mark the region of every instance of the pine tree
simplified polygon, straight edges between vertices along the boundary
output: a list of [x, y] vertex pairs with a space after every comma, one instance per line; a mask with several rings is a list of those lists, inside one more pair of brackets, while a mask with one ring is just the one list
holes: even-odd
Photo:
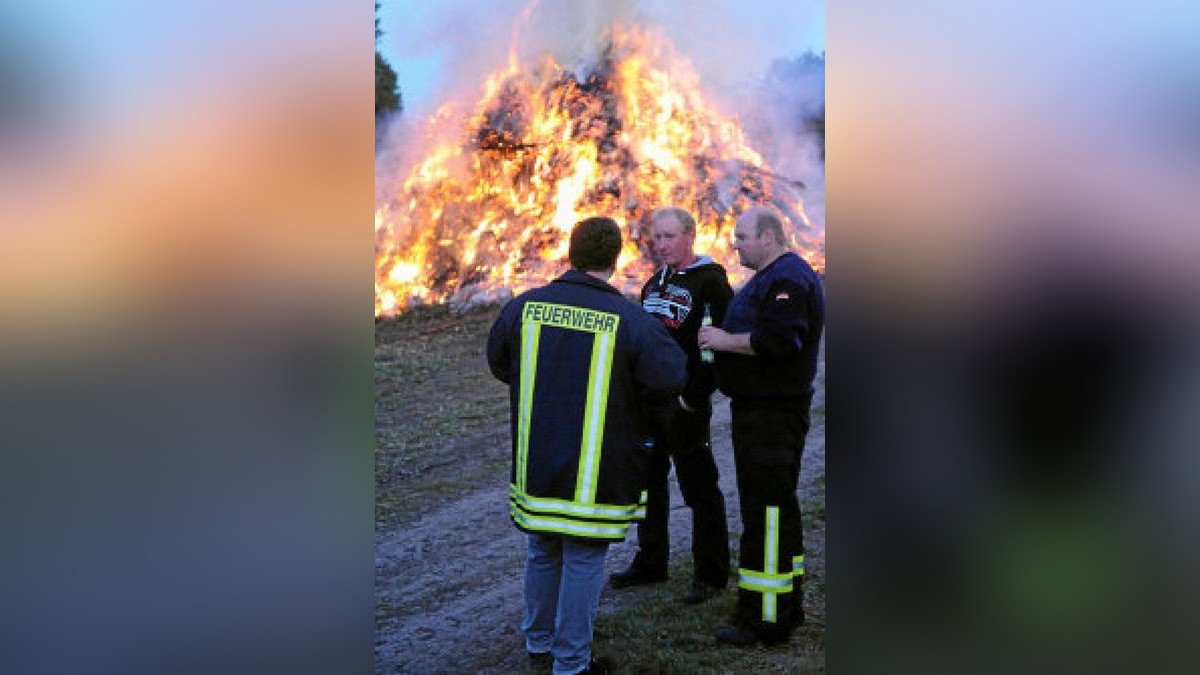
[[[382, 114], [391, 111], [399, 112], [403, 110], [402, 96], [397, 86], [397, 77], [393, 68], [381, 54], [377, 47], [375, 53], [375, 114], [377, 118]], [[375, 33], [376, 45], [383, 33], [380, 27], [378, 13], [381, 4], [376, 1]]]

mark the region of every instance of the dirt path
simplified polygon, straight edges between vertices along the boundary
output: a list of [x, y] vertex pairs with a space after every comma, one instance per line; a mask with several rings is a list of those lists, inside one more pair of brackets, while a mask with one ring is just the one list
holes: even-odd
[[[445, 503], [433, 504], [407, 522], [376, 534], [376, 673], [521, 673], [526, 667], [523, 638], [518, 629], [523, 611], [522, 571], [526, 540], [511, 524], [507, 515], [506, 472], [484, 489], [446, 499]], [[735, 543], [740, 530], [729, 425], [730, 414], [727, 400], [718, 396], [714, 407], [713, 442]], [[824, 495], [824, 375], [819, 374], [813, 426], [806, 443], [799, 493], [802, 503], [809, 497]], [[501, 431], [451, 444], [444, 459], [460, 456], [477, 463], [484, 457], [505, 457], [509, 454], [506, 424]], [[672, 505], [670, 526], [673, 562], [689, 560], [689, 515], [671, 475]], [[805, 531], [807, 580], [824, 580], [824, 519]], [[608, 573], [625, 568], [637, 549], [632, 535], [626, 542], [611, 546], [605, 568]], [[606, 587], [601, 600], [600, 614], [616, 613], [630, 596], [613, 592]], [[810, 619], [824, 623], [823, 597], [817, 606], [805, 606]]]

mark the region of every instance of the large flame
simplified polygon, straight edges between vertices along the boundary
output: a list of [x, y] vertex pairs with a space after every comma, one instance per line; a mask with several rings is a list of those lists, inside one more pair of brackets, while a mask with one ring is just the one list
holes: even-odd
[[376, 211], [375, 316], [398, 313], [415, 304], [502, 298], [540, 284], [566, 270], [570, 227], [583, 218], [595, 215], [611, 216], [624, 227], [626, 241], [612, 283], [633, 292], [654, 269], [648, 215], [659, 206], [680, 206], [691, 210], [698, 222], [696, 248], [724, 264], [736, 284], [746, 276], [729, 244], [735, 217], [753, 204], [773, 203], [788, 217], [793, 247], [820, 271], [824, 269], [823, 231], [810, 225], [799, 194], [803, 185], [775, 174], [748, 144], [737, 121], [716, 112], [700, 95], [699, 81], [689, 63], [673, 54], [666, 38], [642, 28], [613, 25], [604, 58], [583, 78], [547, 58], [525, 73], [511, 56], [508, 66], [489, 77], [478, 105], [463, 123], [449, 103], [429, 120], [426, 137], [456, 139], [433, 147], [413, 165], [392, 199]]

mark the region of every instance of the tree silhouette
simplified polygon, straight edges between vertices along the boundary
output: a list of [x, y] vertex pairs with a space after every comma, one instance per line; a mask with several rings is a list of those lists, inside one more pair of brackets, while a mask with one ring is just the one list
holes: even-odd
[[403, 108], [402, 96], [397, 86], [397, 77], [393, 68], [381, 54], [378, 49], [378, 42], [383, 33], [380, 27], [380, 20], [378, 14], [381, 2], [375, 2], [376, 13], [375, 20], [375, 38], [377, 47], [375, 53], [375, 114], [378, 119], [380, 115], [391, 111], [400, 112]]

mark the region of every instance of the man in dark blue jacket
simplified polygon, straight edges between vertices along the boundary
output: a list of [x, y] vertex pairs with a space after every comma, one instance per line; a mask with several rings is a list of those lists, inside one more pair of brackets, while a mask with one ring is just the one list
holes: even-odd
[[603, 566], [608, 543], [624, 539], [633, 520], [644, 516], [643, 488], [647, 430], [642, 422], [643, 397], [652, 394], [676, 394], [684, 388], [686, 357], [661, 324], [607, 283], [621, 249], [621, 232], [613, 219], [598, 217], [582, 220], [571, 232], [569, 256], [573, 268], [547, 285], [521, 294], [506, 305], [490, 331], [486, 352], [491, 372], [510, 387], [511, 423], [513, 458], [509, 491], [510, 515], [516, 527], [530, 534], [525, 573], [526, 614], [522, 624], [530, 657], [536, 662], [553, 661], [555, 674], [607, 672], [607, 659], [591, 657], [592, 626], [603, 582]]
[[802, 452], [809, 425], [809, 410], [824, 319], [824, 303], [820, 279], [805, 261], [788, 249], [781, 215], [771, 207], [747, 209], [736, 221], [733, 243], [742, 263], [756, 273], [732, 298], [720, 327], [703, 327], [698, 334], [699, 347], [715, 350], [717, 385], [731, 399], [733, 444], [743, 531], [740, 543], [737, 604], [732, 626], [719, 629], [715, 637], [721, 642], [738, 645], [783, 642], [803, 620], [800, 585], [803, 578], [802, 526], [796, 493]]

